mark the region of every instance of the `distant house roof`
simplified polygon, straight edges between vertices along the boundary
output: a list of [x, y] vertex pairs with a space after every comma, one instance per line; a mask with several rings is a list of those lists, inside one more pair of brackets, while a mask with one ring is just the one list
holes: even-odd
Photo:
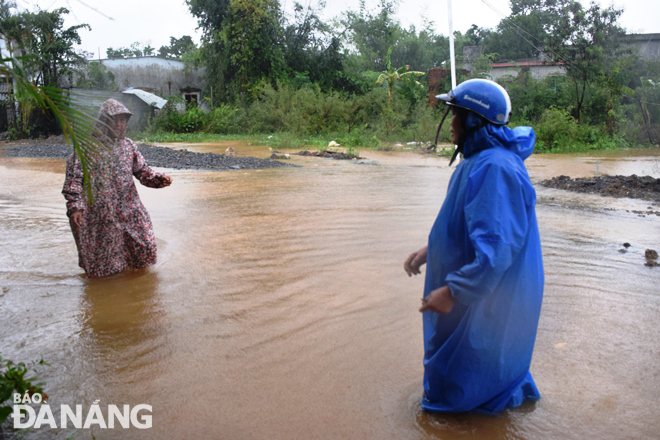
[[135, 95], [143, 101], [149, 105], [153, 105], [159, 109], [161, 109], [167, 104], [167, 100], [164, 99], [154, 94], [139, 89], [135, 89], [131, 87], [123, 91], [122, 93]]

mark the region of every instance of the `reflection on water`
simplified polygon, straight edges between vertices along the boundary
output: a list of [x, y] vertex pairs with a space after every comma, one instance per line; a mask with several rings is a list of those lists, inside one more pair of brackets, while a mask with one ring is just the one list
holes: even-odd
[[[303, 168], [228, 172], [171, 171], [175, 183], [165, 190], [138, 189], [152, 217], [159, 247], [158, 265], [96, 281], [81, 275], [60, 192], [64, 168], [62, 161], [1, 158], [0, 177], [11, 184], [0, 186], [0, 354], [18, 360], [45, 359], [53, 366], [42, 371], [52, 404], [147, 404], [154, 406], [152, 430], [92, 430], [96, 438], [221, 438], [225, 439], [354, 438], [384, 439], [545, 438], [653, 438], [660, 428], [656, 407], [660, 394], [658, 320], [660, 316], [659, 269], [644, 267], [644, 249], [660, 249], [660, 219], [626, 212], [646, 208], [650, 202], [575, 194], [537, 186], [546, 275], [546, 291], [532, 370], [544, 399], [500, 416], [427, 414], [420, 410], [422, 367], [421, 316], [416, 312], [423, 279], [407, 277], [401, 268], [404, 257], [422, 245], [443, 199], [451, 172], [446, 160], [411, 152], [379, 153], [365, 150], [366, 164], [299, 157], [291, 158]], [[650, 175], [658, 159], [650, 155], [602, 156], [532, 156], [528, 164], [534, 182], [563, 173], [574, 177], [594, 175], [596, 159], [602, 172], [619, 169]], [[66, 438], [72, 432], [41, 429], [29, 432], [27, 438]], [[249, 147], [260, 150], [248, 154], [267, 157], [267, 147]], [[189, 147], [223, 151], [227, 145]], [[85, 429], [73, 437], [90, 438]]]

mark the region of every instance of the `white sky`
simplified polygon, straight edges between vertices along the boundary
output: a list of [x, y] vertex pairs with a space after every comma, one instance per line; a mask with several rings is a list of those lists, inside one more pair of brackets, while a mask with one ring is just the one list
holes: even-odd
[[[65, 26], [86, 23], [92, 27], [92, 31], [82, 30], [78, 32], [83, 41], [79, 48], [94, 53], [95, 58], [105, 57], [107, 47], [128, 47], [134, 42], [139, 41], [143, 46], [149, 44], [157, 50], [163, 45], [168, 45], [170, 36], [178, 38], [188, 34], [198, 43], [200, 33], [196, 31], [197, 23], [183, 0], [16, 0], [19, 8], [33, 10], [37, 8], [52, 10], [59, 7], [66, 7], [71, 11], [66, 17]], [[454, 30], [464, 32], [473, 24], [486, 28], [494, 28], [503, 17], [486, 5], [489, 4], [506, 16], [510, 13], [508, 0], [452, 0]], [[620, 20], [621, 25], [630, 32], [641, 33], [660, 33], [660, 0], [647, 0], [596, 0], [603, 8], [613, 4], [618, 8], [624, 7], [624, 12]], [[423, 15], [435, 23], [437, 33], [448, 36], [448, 9], [446, 0], [400, 0], [397, 16], [403, 26], [415, 25], [419, 30]], [[359, 9], [359, 0], [328, 0], [322, 15], [328, 20], [339, 15], [342, 11]], [[280, 0], [285, 9], [290, 11], [295, 0]], [[378, 0], [366, 0], [367, 9], [373, 9], [379, 4]], [[319, 0], [297, 0], [305, 6], [310, 1], [313, 7]], [[587, 0], [580, 0], [585, 5], [589, 4]]]

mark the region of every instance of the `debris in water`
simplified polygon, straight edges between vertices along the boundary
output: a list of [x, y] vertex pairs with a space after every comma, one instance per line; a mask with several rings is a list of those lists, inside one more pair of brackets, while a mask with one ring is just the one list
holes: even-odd
[[656, 261], [654, 261], [658, 259], [658, 252], [655, 250], [651, 249], [647, 249], [645, 252], [645, 256], [646, 260], [645, 266], [651, 267], [660, 266], [660, 264]]
[[300, 156], [311, 156], [329, 158], [337, 159], [341, 160], [364, 159], [358, 155], [351, 154], [329, 150], [312, 152], [306, 150], [304, 151], [300, 151], [296, 154]]

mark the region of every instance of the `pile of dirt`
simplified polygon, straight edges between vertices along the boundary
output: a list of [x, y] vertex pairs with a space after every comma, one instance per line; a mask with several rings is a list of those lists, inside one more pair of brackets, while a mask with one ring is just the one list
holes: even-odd
[[304, 150], [306, 151], [301, 151], [295, 154], [302, 156], [311, 156], [318, 157], [331, 158], [341, 160], [364, 159], [358, 155], [349, 154], [330, 150], [310, 152], [309, 150]]
[[583, 193], [596, 193], [605, 196], [615, 197], [619, 198], [624, 197], [642, 199], [656, 202], [660, 202], [660, 180], [650, 176], [638, 176], [634, 174], [630, 176], [620, 176], [622, 175], [610, 176], [607, 175], [595, 177], [573, 179], [568, 176], [563, 175], [557, 176], [547, 180], [542, 181], [541, 184], [547, 187], [572, 191]]
[[[225, 171], [241, 169], [260, 169], [290, 166], [297, 166], [269, 159], [263, 159], [246, 156], [227, 156], [211, 153], [196, 153], [184, 149], [180, 150], [144, 144], [138, 144], [138, 148], [147, 162], [150, 166], [177, 169], [197, 169], [202, 170]], [[46, 139], [18, 141], [0, 145], [0, 151], [7, 157], [53, 158], [66, 158], [71, 154], [72, 149], [61, 136]]]

